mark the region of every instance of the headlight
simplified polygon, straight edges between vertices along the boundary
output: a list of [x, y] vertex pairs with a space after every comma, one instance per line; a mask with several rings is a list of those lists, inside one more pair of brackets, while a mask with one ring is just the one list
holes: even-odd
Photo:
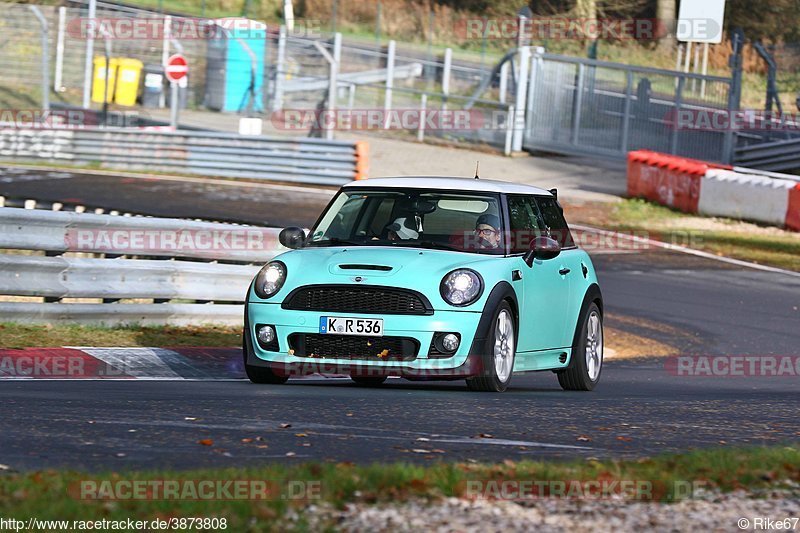
[[475, 271], [464, 269], [459, 269], [448, 274], [443, 278], [440, 289], [442, 297], [450, 304], [456, 306], [465, 306], [470, 304], [479, 298], [483, 290], [483, 285], [481, 277]]
[[255, 279], [254, 290], [257, 296], [263, 299], [267, 299], [273, 296], [280, 290], [284, 283], [286, 278], [286, 268], [283, 263], [276, 261], [267, 264], [260, 270]]

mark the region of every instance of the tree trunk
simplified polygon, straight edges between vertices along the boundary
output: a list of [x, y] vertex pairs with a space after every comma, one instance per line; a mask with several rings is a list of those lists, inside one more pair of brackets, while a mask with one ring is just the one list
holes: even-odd
[[676, 0], [658, 0], [657, 7], [657, 16], [658, 24], [661, 34], [659, 41], [659, 48], [672, 50], [676, 44], [676, 39], [675, 35], [677, 23]]

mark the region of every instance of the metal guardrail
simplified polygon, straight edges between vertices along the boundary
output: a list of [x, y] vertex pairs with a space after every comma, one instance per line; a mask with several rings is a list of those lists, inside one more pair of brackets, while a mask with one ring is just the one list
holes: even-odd
[[[0, 248], [6, 251], [0, 255], [0, 296], [0, 321], [104, 323], [110, 325], [125, 323], [165, 324], [214, 323], [241, 324], [242, 306], [248, 286], [262, 264], [284, 249], [277, 244], [278, 229], [172, 219], [69, 213], [13, 208], [0, 208]], [[20, 297], [39, 297], [43, 302], [19, 301]]]
[[94, 164], [109, 168], [183, 173], [210, 176], [275, 180], [305, 183], [339, 185], [360, 177], [359, 173], [365, 166], [358, 161], [366, 157], [363, 143], [291, 137], [245, 136], [221, 132], [193, 132], [146, 131], [123, 129], [80, 129], [76, 130], [0, 128], [0, 158], [19, 160], [48, 160], [87, 165]]
[[769, 171], [786, 171], [800, 169], [800, 138], [795, 138], [736, 147], [735, 155], [735, 163], [740, 166], [762, 169]]

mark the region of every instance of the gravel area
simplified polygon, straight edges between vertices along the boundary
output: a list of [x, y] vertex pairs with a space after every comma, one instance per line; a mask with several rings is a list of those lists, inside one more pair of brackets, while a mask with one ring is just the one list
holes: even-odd
[[758, 519], [800, 519], [800, 490], [767, 492], [757, 494], [738, 492], [723, 494], [711, 493], [673, 503], [630, 502], [614, 500], [592, 501], [543, 499], [523, 503], [449, 498], [437, 502], [415, 501], [391, 505], [355, 504], [341, 510], [326, 508], [308, 508], [304, 514], [312, 530], [327, 526], [339, 531], [376, 533], [429, 531], [444, 532], [528, 532], [591, 531], [595, 532], [640, 531], [672, 532], [695, 531], [729, 532], [743, 530], [800, 531], [800, 524], [789, 521], [787, 529], [781, 524], [759, 527]]

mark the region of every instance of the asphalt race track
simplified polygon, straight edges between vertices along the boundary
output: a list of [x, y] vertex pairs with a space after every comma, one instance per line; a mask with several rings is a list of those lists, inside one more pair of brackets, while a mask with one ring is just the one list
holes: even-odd
[[[99, 470], [125, 468], [185, 468], [211, 465], [238, 466], [285, 460], [384, 461], [485, 460], [625, 456], [637, 456], [717, 445], [771, 444], [800, 441], [798, 376], [764, 377], [679, 377], [668, 371], [664, 359], [606, 360], [601, 385], [592, 393], [563, 393], [551, 373], [515, 376], [509, 391], [501, 395], [469, 393], [462, 382], [413, 383], [394, 379], [381, 388], [363, 389], [345, 380], [304, 380], [281, 386], [257, 386], [244, 381], [77, 381], [7, 380], [0, 383], [0, 462], [16, 470], [63, 467]], [[800, 277], [756, 270], [674, 252], [645, 250], [638, 253], [597, 253], [594, 257], [610, 321], [623, 319], [661, 325], [663, 336], [687, 355], [797, 355], [800, 344]], [[309, 208], [325, 201], [320, 193], [291, 192], [292, 200]], [[256, 200], [234, 211], [254, 218]], [[10, 183], [1, 183], [0, 193], [11, 197]], [[196, 198], [183, 201], [202, 208], [206, 201]], [[302, 212], [295, 223], [310, 224]], [[120, 185], [125, 195], [135, 183]], [[197, 443], [207, 438], [214, 443], [208, 447]], [[132, 204], [118, 207], [138, 213]], [[193, 217], [217, 218], [210, 213]], [[286, 212], [298, 212], [289, 204]]]

